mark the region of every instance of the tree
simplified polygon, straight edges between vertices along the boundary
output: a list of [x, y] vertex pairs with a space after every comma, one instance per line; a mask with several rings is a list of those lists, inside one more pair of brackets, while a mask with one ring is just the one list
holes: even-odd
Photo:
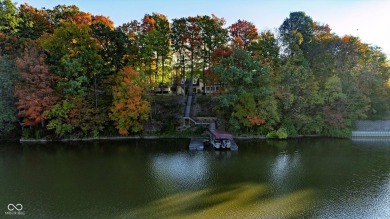
[[34, 127], [40, 124], [42, 128], [44, 127], [47, 116], [44, 112], [52, 109], [59, 100], [59, 96], [54, 89], [55, 83], [57, 83], [59, 78], [56, 76], [49, 73], [48, 67], [45, 62], [46, 58], [44, 51], [34, 46], [33, 46], [27, 50], [22, 57], [16, 59], [16, 63], [19, 71], [20, 77], [16, 88], [15, 95], [17, 99], [16, 104], [20, 120], [23, 127]]
[[[182, 18], [178, 19], [173, 19], [172, 26], [172, 31], [171, 38], [173, 50], [176, 54], [178, 61], [178, 67], [181, 71], [181, 76], [180, 76], [182, 80], [186, 78], [186, 69], [185, 71], [186, 65], [186, 55], [185, 42], [183, 39], [184, 34], [185, 36], [186, 30], [186, 18]], [[185, 87], [185, 82], [184, 85]]]
[[370, 118], [381, 118], [389, 112], [390, 108], [389, 104], [390, 96], [390, 87], [388, 86], [388, 82], [390, 78], [390, 65], [386, 55], [382, 52], [380, 48], [370, 46], [367, 51], [363, 58], [363, 62], [361, 72], [359, 76], [359, 88], [360, 88], [369, 92], [365, 92], [370, 99], [371, 108], [367, 113]]
[[51, 25], [52, 25], [56, 28], [60, 26], [63, 23], [68, 23], [75, 14], [80, 12], [79, 8], [75, 5], [65, 6], [67, 5], [57, 5], [51, 10], [52, 9], [47, 9], [48, 15], [49, 13], [50, 21]]
[[229, 27], [229, 32], [231, 40], [233, 43], [233, 45], [246, 49], [254, 42], [258, 37], [257, 29], [254, 24], [248, 21], [244, 20], [238, 20], [238, 21], [230, 26]]
[[[77, 12], [73, 14], [74, 15], [70, 17], [65, 21], [68, 22], [73, 23], [79, 25], [86, 25], [90, 26], [92, 23], [92, 15], [91, 13], [81, 12]], [[65, 22], [64, 20], [63, 22]]]
[[38, 38], [45, 33], [52, 33], [53, 29], [50, 23], [50, 19], [49, 14], [46, 10], [39, 10], [34, 7], [29, 5], [26, 3], [23, 4], [19, 6], [19, 10], [18, 17], [22, 20], [20, 21], [18, 34], [17, 32], [18, 37], [25, 38], [36, 39]]
[[92, 24], [91, 29], [92, 29], [94, 38], [97, 40], [98, 46], [101, 50], [98, 50], [100, 57], [102, 57], [106, 69], [105, 71], [111, 74], [115, 74], [121, 69], [122, 69], [126, 62], [125, 56], [133, 53], [129, 49], [131, 45], [126, 35], [120, 30], [114, 30], [102, 23], [98, 22], [99, 23]]
[[49, 54], [49, 63], [51, 64], [50, 68], [53, 72], [53, 73], [63, 78], [58, 84], [58, 85], [64, 89], [64, 95], [86, 95], [90, 87], [92, 88], [95, 99], [95, 107], [98, 107], [98, 79], [107, 72], [102, 71], [104, 63], [102, 58], [99, 54], [99, 49], [96, 41], [92, 36], [92, 31], [90, 27], [86, 25], [78, 25], [70, 23], [65, 23], [60, 27], [55, 30], [53, 36], [42, 40], [42, 44]]
[[332, 136], [342, 136], [342, 130], [348, 129], [346, 120], [348, 119], [347, 111], [348, 99], [347, 95], [343, 93], [341, 79], [336, 75], [332, 75], [325, 81], [325, 85], [323, 91], [319, 94], [323, 96], [324, 103], [322, 107], [322, 111], [324, 119], [324, 128], [323, 132]]
[[253, 93], [264, 93], [263, 88], [268, 87], [266, 86], [270, 81], [269, 77], [270, 69], [266, 67], [261, 65], [261, 63], [253, 59], [247, 52], [242, 49], [238, 48], [234, 48], [230, 56], [221, 59], [220, 63], [215, 66], [214, 70], [220, 74], [221, 82], [225, 84], [226, 90], [236, 97], [245, 91], [259, 91]]
[[16, 6], [9, 0], [0, 0], [0, 32], [11, 35], [15, 34], [18, 30], [19, 24], [22, 20], [18, 17], [17, 18], [17, 13], [18, 11]]
[[126, 23], [123, 24], [116, 28], [117, 31], [121, 31], [122, 32], [126, 35], [129, 42], [130, 42], [128, 48], [127, 46], [128, 51], [131, 51], [126, 56], [126, 63], [135, 67], [141, 74], [142, 75], [143, 70], [141, 69], [142, 67], [141, 59], [140, 55], [138, 55], [140, 52], [140, 48], [141, 46], [139, 42], [139, 37], [141, 33], [141, 29], [140, 24], [137, 20], [133, 20], [133, 21]]
[[62, 137], [68, 134], [72, 133], [72, 132], [74, 128], [70, 122], [69, 118], [69, 114], [72, 108], [73, 108], [73, 104], [67, 100], [65, 99], [60, 104], [56, 104], [51, 110], [47, 111], [45, 111], [46, 117], [50, 120], [47, 126], [48, 130], [52, 130], [54, 129], [56, 134], [58, 137]]
[[108, 17], [101, 15], [94, 15], [96, 16], [92, 16], [92, 24], [102, 24], [107, 27], [111, 30], [114, 30], [115, 29], [114, 24], [114, 22]]
[[[243, 130], [244, 127], [249, 127], [250, 121], [257, 123], [258, 119], [263, 119], [268, 125], [263, 128], [259, 127], [256, 132], [265, 134], [273, 129], [276, 124], [279, 120], [279, 115], [277, 111], [277, 106], [270, 85], [270, 68], [263, 65], [252, 57], [247, 52], [240, 48], [234, 48], [232, 53], [225, 58], [221, 59], [220, 63], [213, 67], [215, 72], [219, 74], [221, 83], [225, 85], [224, 90], [217, 98], [219, 102], [218, 106], [220, 107], [219, 112], [222, 112], [221, 116], [229, 121], [229, 128], [235, 131]], [[244, 102], [253, 103], [247, 106], [242, 105]]]
[[[310, 45], [310, 49], [308, 50], [307, 59], [313, 72], [315, 75], [317, 81], [322, 82], [326, 80], [330, 76], [335, 73], [335, 69], [336, 55], [339, 51], [339, 42], [340, 40], [338, 36], [330, 32], [331, 30], [328, 25], [321, 25], [315, 21], [313, 27], [313, 39]], [[324, 83], [320, 83], [320, 88], [323, 88]]]
[[201, 27], [199, 20], [199, 17], [190, 17], [192, 16], [186, 18], [174, 19], [172, 26], [172, 40], [174, 43], [174, 51], [178, 53], [181, 60], [182, 73], [182, 77], [185, 78], [185, 62], [187, 58], [190, 62], [190, 76], [189, 91], [189, 95], [192, 95], [193, 91], [193, 83], [195, 67], [195, 64], [199, 59], [201, 52], [203, 40], [202, 42]]
[[190, 67], [190, 78], [189, 95], [193, 94], [194, 69], [196, 60], [200, 54], [201, 49], [202, 47], [201, 28], [199, 24], [198, 19], [195, 17], [188, 17], [186, 20], [186, 30], [185, 34], [182, 39], [184, 42], [184, 46], [188, 53], [189, 53]]
[[202, 75], [203, 76], [204, 90], [206, 87], [206, 69], [211, 69], [212, 65], [211, 59], [213, 52], [219, 47], [223, 45], [227, 42], [227, 30], [223, 28], [225, 21], [223, 18], [219, 18], [212, 14], [212, 17], [208, 16], [197, 16], [201, 27], [202, 41], [203, 41], [202, 45], [201, 56], [203, 60]]
[[118, 74], [115, 78], [115, 86], [113, 86], [113, 105], [111, 109], [110, 117], [115, 123], [116, 127], [121, 135], [128, 135], [129, 131], [134, 133], [141, 132], [143, 128], [142, 124], [148, 119], [148, 115], [150, 111], [150, 106], [148, 102], [145, 98], [145, 93], [144, 86], [140, 79], [138, 72], [134, 71], [131, 67], [124, 67]]
[[307, 134], [319, 133], [322, 127], [320, 122], [317, 121], [321, 118], [316, 117], [317, 112], [316, 107], [321, 104], [321, 100], [318, 95], [318, 85], [310, 68], [302, 53], [297, 53], [301, 50], [297, 50], [295, 55], [287, 58], [286, 62], [280, 69], [278, 76], [279, 84], [279, 88], [277, 92], [282, 118], [282, 124], [287, 131], [289, 135], [297, 135], [298, 133]]
[[6, 56], [10, 59], [14, 59], [14, 58], [19, 56], [19, 52], [21, 45], [21, 43], [19, 39], [13, 36], [9, 36], [1, 32], [0, 33], [0, 55], [2, 56]]
[[[144, 69], [144, 75], [149, 75], [149, 83], [152, 88], [157, 79], [158, 71], [158, 58], [157, 60], [158, 55], [156, 51], [156, 39], [155, 22], [154, 18], [150, 15], [146, 14], [139, 25], [140, 32], [137, 38], [139, 50], [139, 56], [141, 67], [139, 68]], [[153, 63], [156, 64], [153, 71]], [[154, 81], [152, 76], [154, 72]]]
[[273, 68], [274, 69], [280, 66], [281, 62], [279, 55], [280, 49], [277, 43], [277, 41], [274, 35], [274, 34], [269, 31], [265, 31], [260, 34], [257, 41], [252, 44], [251, 45], [248, 49], [250, 52], [252, 56], [257, 57], [261, 61], [263, 65], [267, 65]]
[[286, 47], [286, 52], [289, 54], [294, 55], [298, 49], [302, 51], [305, 57], [307, 57], [307, 53], [311, 44], [313, 36], [313, 28], [314, 24], [312, 18], [308, 16], [303, 12], [291, 12], [288, 19], [287, 17], [279, 28], [280, 35], [284, 44]]
[[17, 126], [17, 114], [16, 109], [14, 105], [14, 86], [17, 75], [17, 71], [14, 61], [10, 60], [5, 56], [0, 57], [0, 106], [0, 138], [2, 138], [10, 136]]
[[97, 137], [104, 129], [108, 127], [110, 123], [109, 115], [110, 109], [109, 110], [112, 98], [107, 98], [106, 103], [100, 104], [98, 108], [94, 107], [94, 102], [89, 98], [82, 96], [76, 96], [69, 100], [70, 104], [72, 104], [72, 107], [67, 115], [67, 123], [71, 125], [74, 133], [82, 134], [84, 136], [90, 136]]
[[257, 106], [254, 95], [251, 93], [244, 93], [239, 96], [237, 103], [234, 106], [231, 120], [230, 124], [239, 124], [242, 130], [243, 129], [245, 128], [247, 132], [254, 126], [261, 125], [265, 123], [265, 120], [262, 119], [257, 116]]
[[219, 83], [221, 82], [220, 78], [220, 74], [217, 72], [216, 72], [214, 67], [220, 63], [223, 58], [228, 58], [233, 52], [233, 48], [231, 47], [226, 46], [222, 46], [217, 48], [213, 51], [213, 52], [211, 56], [211, 66], [213, 67], [208, 68], [206, 72], [205, 71], [206, 77], [205, 75], [206, 81], [204, 81], [208, 84], [212, 84]]
[[155, 21], [155, 30], [154, 28], [155, 34], [155, 50], [157, 55], [156, 59], [158, 60], [160, 55], [161, 58], [162, 68], [161, 91], [162, 93], [164, 92], [163, 85], [164, 87], [165, 66], [166, 59], [167, 59], [170, 53], [171, 46], [170, 45], [170, 41], [171, 31], [169, 21], [168, 21], [166, 16], [161, 14], [153, 13], [152, 17]]

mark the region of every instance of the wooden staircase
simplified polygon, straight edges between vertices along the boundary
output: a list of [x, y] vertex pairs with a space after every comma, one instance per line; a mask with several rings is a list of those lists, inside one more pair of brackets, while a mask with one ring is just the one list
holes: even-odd
[[[193, 100], [193, 96], [191, 95], [187, 95], [186, 102], [185, 110], [183, 119], [184, 123], [184, 126], [190, 126], [191, 124], [198, 125], [206, 125], [210, 127], [208, 128], [215, 129], [216, 125], [215, 123], [217, 118], [215, 117], [206, 117], [192, 118], [191, 115], [191, 109]], [[203, 120], [201, 121], [198, 120]], [[206, 120], [211, 120], [209, 121]]]

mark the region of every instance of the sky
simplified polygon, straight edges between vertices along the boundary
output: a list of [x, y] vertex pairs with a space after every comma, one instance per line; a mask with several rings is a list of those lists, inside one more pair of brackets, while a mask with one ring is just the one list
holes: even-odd
[[144, 15], [156, 12], [166, 15], [169, 19], [200, 15], [209, 15], [214, 14], [218, 17], [224, 17], [228, 26], [239, 19], [243, 19], [251, 22], [255, 24], [259, 31], [270, 30], [274, 30], [279, 27], [292, 11], [303, 11], [314, 20], [322, 24], [328, 24], [334, 33], [340, 36], [347, 35], [352, 35], [357, 36], [365, 43], [375, 46], [381, 47], [384, 53], [390, 58], [390, 0], [256, 0], [194, 0], [190, 1], [178, 0], [107, 0], [103, 1], [81, 0], [20, 0], [16, 3], [27, 3], [37, 8], [52, 8], [57, 5], [61, 4], [70, 5], [77, 5], [81, 11], [89, 12], [95, 15], [105, 15], [115, 22], [115, 26], [134, 20], [141, 20]]

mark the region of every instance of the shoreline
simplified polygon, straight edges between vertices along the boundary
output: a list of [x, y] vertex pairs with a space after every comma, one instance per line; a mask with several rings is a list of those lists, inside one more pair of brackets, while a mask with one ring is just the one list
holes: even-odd
[[[189, 136], [185, 137], [163, 136], [129, 136], [123, 137], [117, 136], [119, 137], [99, 137], [95, 138], [91, 137], [85, 138], [77, 138], [55, 139], [23, 139], [7, 140], [10, 141], [16, 141], [20, 143], [44, 143], [65, 142], [81, 142], [104, 141], [109, 141], [132, 140], [141, 140], [164, 139], [208, 139], [208, 137], [202, 136]], [[373, 139], [381, 138], [390, 139], [390, 136], [372, 136], [360, 137], [356, 136], [342, 137], [334, 137], [319, 135], [301, 135], [293, 137], [289, 137], [285, 139], [272, 138], [268, 138], [264, 136], [240, 136], [234, 137], [234, 140], [270, 140], [285, 141], [303, 138], [327, 138], [348, 139], [358, 139], [362, 138]]]
[[[147, 140], [152, 139], [194, 139], [199, 138], [197, 139], [203, 138], [207, 139], [209, 137], [201, 136], [190, 136], [182, 137], [166, 136], [146, 135], [144, 136], [126, 136], [120, 137], [122, 136], [112, 137], [98, 137], [76, 138], [54, 139], [24, 139], [22, 138], [18, 140], [21, 143], [36, 143], [59, 142], [74, 142], [81, 141], [79, 142], [86, 141], [101, 141], [108, 140], [112, 141], [119, 140], [145, 139]], [[287, 139], [269, 138], [265, 137], [267, 136], [239, 136], [233, 138], [236, 140], [286, 140], [302, 138], [317, 138], [326, 137], [328, 136], [316, 135], [298, 135], [300, 136], [292, 137], [288, 137]]]
[[[0, 139], [0, 141], [17, 141], [21, 143], [36, 143], [59, 142], [66, 142], [89, 141], [111, 141], [120, 140], [143, 139], [193, 139], [200, 138], [207, 139], [209, 136], [203, 136], [199, 135], [195, 136], [187, 136], [185, 135], [181, 136], [169, 134], [167, 135], [162, 134], [160, 135], [145, 135], [123, 136], [109, 136], [95, 137], [75, 138], [53, 139], [47, 139], [43, 138], [39, 139], [26, 139], [22, 138], [18, 139]], [[236, 140], [286, 140], [302, 138], [338, 138], [343, 139], [376, 138], [390, 138], [390, 131], [369, 131], [353, 130], [349, 136], [341, 137], [335, 137], [322, 135], [318, 134], [312, 135], [302, 135], [287, 137], [286, 139], [272, 138], [268, 138], [263, 135], [259, 135], [237, 136], [233, 138]]]

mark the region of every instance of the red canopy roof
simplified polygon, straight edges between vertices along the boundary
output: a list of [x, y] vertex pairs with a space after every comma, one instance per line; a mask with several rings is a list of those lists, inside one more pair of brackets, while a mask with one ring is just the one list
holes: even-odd
[[231, 134], [224, 131], [218, 130], [212, 129], [214, 130], [209, 130], [212, 135], [217, 139], [233, 139], [233, 136]]

